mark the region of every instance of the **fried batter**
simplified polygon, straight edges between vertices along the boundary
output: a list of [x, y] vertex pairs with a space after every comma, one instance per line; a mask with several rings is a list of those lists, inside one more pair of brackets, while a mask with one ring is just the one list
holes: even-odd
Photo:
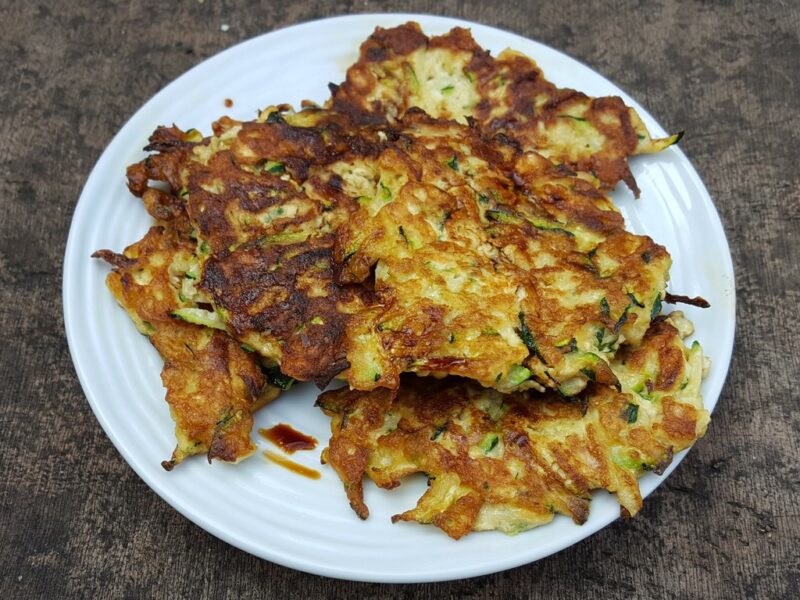
[[166, 396], [176, 428], [177, 445], [170, 460], [161, 463], [169, 471], [189, 455], [206, 454], [209, 459], [237, 462], [257, 449], [250, 438], [253, 411], [278, 395], [279, 389], [267, 385], [255, 356], [223, 332], [182, 321], [175, 316], [183, 309], [198, 310], [186, 297], [192, 294], [193, 269], [197, 268], [193, 242], [172, 229], [153, 226], [142, 240], [130, 246], [120, 255], [103, 249], [94, 255], [110, 263], [113, 269], [107, 277], [107, 286], [120, 304], [128, 313], [140, 332], [147, 335], [164, 360], [162, 380], [167, 391]]
[[[607, 363], [622, 344], [637, 344], [660, 305], [668, 277], [670, 255], [648, 237], [631, 235], [604, 190], [615, 182], [596, 161], [625, 167], [629, 153], [657, 149], [629, 109], [611, 99], [595, 99], [554, 88], [528, 58], [509, 52], [494, 60], [461, 28], [430, 40], [412, 23], [389, 30], [377, 29], [325, 110], [312, 106], [295, 113], [286, 105], [268, 108], [252, 123], [220, 118], [209, 138], [171, 128], [159, 128], [148, 146], [157, 153], [129, 169], [129, 188], [143, 197], [154, 215], [186, 215], [196, 237], [201, 276], [198, 292], [206, 296], [213, 309], [189, 314], [191, 322], [222, 328], [293, 378], [325, 384], [338, 375], [356, 389], [397, 388], [401, 372], [463, 376], [503, 391], [550, 388], [572, 397], [591, 381], [617, 385]], [[577, 155], [557, 140], [578, 138], [575, 128], [589, 127], [600, 141], [582, 140]], [[170, 195], [147, 186], [149, 179], [167, 182]]]
[[618, 98], [594, 98], [550, 84], [532, 59], [507, 49], [494, 59], [463, 28], [429, 39], [414, 22], [390, 29], [377, 28], [323, 109], [308, 103], [297, 113], [287, 105], [268, 107], [252, 122], [219, 118], [211, 136], [160, 126], [150, 139], [148, 158], [128, 168], [128, 186], [159, 224], [122, 254], [95, 253], [113, 266], [107, 286], [165, 360], [162, 377], [179, 441], [166, 470], [194, 453], [234, 463], [252, 453], [252, 411], [279, 394], [262, 373], [266, 364], [284, 385], [293, 378], [325, 386], [334, 376], [346, 379], [350, 388], [324, 393], [317, 403], [332, 420], [332, 437], [323, 457], [339, 474], [353, 510], [364, 519], [363, 478], [390, 489], [414, 472], [426, 473], [430, 487], [415, 507], [392, 519], [434, 524], [456, 539], [474, 530], [496, 529], [512, 534], [549, 522], [558, 513], [582, 524], [589, 516], [590, 491], [601, 488], [617, 495], [623, 516], [635, 515], [643, 505], [636, 478], [646, 471], [662, 472], [673, 456], [704, 434], [709, 418], [699, 393], [705, 362], [699, 345], [683, 346], [692, 326], [678, 313], [660, 316], [671, 262], [668, 252], [648, 237], [631, 234], [607, 194], [621, 179], [638, 195], [627, 157], [665, 149], [681, 136], [652, 140], [638, 115]]
[[665, 289], [670, 259], [665, 250], [646, 237], [626, 233], [622, 218], [593, 178], [554, 164], [540, 153], [524, 152], [501, 135], [487, 138], [483, 129], [431, 118], [418, 110], [410, 110], [393, 125], [354, 124], [347, 115], [315, 108], [297, 113], [274, 106], [257, 121], [245, 123], [224, 119], [215, 124], [216, 135], [186, 154], [179, 182], [187, 213], [199, 239], [197, 252], [202, 272], [200, 290], [208, 294], [215, 310], [193, 321], [224, 328], [294, 378], [324, 385], [334, 376], [346, 377], [353, 388], [397, 387], [400, 372], [466, 376], [505, 392], [526, 387], [558, 389], [569, 396], [576, 393], [593, 377], [604, 383], [615, 383], [606, 363], [622, 342], [637, 343]]
[[207, 146], [199, 148], [185, 166], [183, 180], [187, 190], [187, 210], [201, 240], [199, 254], [204, 263], [201, 286], [210, 296], [232, 335], [280, 366], [283, 373], [299, 380], [312, 380], [322, 386], [347, 367], [345, 326], [350, 306], [357, 307], [368, 290], [336, 284], [330, 258], [336, 230], [357, 207], [356, 200], [341, 193], [341, 177], [327, 168], [330, 163], [346, 161], [352, 157], [369, 158], [377, 153], [382, 143], [370, 128], [367, 134], [350, 125], [348, 119], [326, 111], [309, 110], [297, 114], [270, 109], [256, 122], [240, 123], [225, 119], [217, 123], [217, 134]]
[[344, 83], [333, 87], [329, 105], [338, 111], [353, 114], [362, 121], [395, 120], [412, 107], [419, 107], [432, 116], [466, 121], [472, 119], [491, 132], [502, 133], [517, 141], [526, 150], [535, 150], [552, 160], [595, 175], [610, 190], [622, 179], [638, 196], [639, 190], [627, 164], [628, 156], [659, 151], [679, 141], [680, 135], [653, 140], [637, 113], [617, 97], [592, 98], [576, 90], [558, 88], [546, 79], [534, 61], [521, 53], [506, 49], [495, 59], [477, 44], [467, 29], [455, 28], [445, 35], [428, 38], [417, 23], [410, 22], [390, 29], [378, 28], [361, 46], [359, 60], [349, 68]]
[[495, 529], [512, 534], [550, 522], [555, 514], [566, 514], [579, 524], [588, 519], [591, 490], [605, 489], [617, 496], [623, 516], [634, 516], [643, 505], [636, 478], [650, 470], [660, 473], [670, 464], [673, 453], [685, 449], [704, 433], [710, 417], [703, 406], [699, 388], [706, 362], [698, 342], [686, 349], [681, 339], [691, 325], [678, 312], [654, 322], [637, 348], [623, 348], [611, 365], [621, 384], [621, 391], [594, 383], [578, 398], [566, 399], [552, 393], [543, 395], [527, 392], [505, 395], [462, 379], [434, 380], [405, 376], [399, 390], [351, 391], [345, 388], [323, 394], [317, 403], [331, 419], [332, 437], [323, 457], [338, 473], [354, 511], [363, 519], [369, 515], [363, 499], [363, 479], [366, 475], [382, 488], [392, 489], [411, 473], [422, 472], [429, 476], [429, 488], [415, 508], [394, 516], [392, 521], [403, 520], [435, 525], [457, 540], [471, 531]]
[[374, 280], [375, 303], [352, 316], [348, 324], [348, 382], [354, 389], [396, 388], [401, 372], [464, 376], [505, 392], [531, 387], [557, 389], [565, 395], [575, 395], [589, 381], [616, 384], [607, 364], [622, 343], [639, 343], [666, 287], [670, 258], [666, 251], [649, 238], [626, 233], [622, 217], [593, 183], [535, 153], [522, 153], [498, 138], [485, 139], [478, 129], [431, 118], [419, 111], [410, 111], [397, 123], [400, 142], [386, 149], [374, 163], [360, 163], [361, 169], [372, 173], [371, 187], [344, 178], [343, 191], [358, 196], [359, 210], [338, 230], [334, 259], [341, 265], [340, 282], [365, 282]]

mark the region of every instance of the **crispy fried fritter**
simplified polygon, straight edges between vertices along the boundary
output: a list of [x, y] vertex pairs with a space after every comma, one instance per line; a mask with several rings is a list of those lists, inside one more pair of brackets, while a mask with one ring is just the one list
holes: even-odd
[[192, 295], [193, 269], [197, 268], [193, 242], [183, 237], [174, 229], [153, 226], [142, 240], [126, 248], [123, 255], [101, 250], [94, 255], [109, 262], [113, 268], [107, 278], [107, 286], [141, 332], [147, 335], [164, 360], [162, 376], [178, 442], [170, 460], [162, 463], [168, 471], [189, 455], [206, 454], [208, 458], [236, 462], [253, 453], [256, 448], [250, 438], [253, 411], [278, 395], [279, 389], [265, 384], [265, 378], [254, 355], [242, 349], [240, 344], [221, 331], [181, 321], [174, 316], [183, 309], [197, 310], [184, 294]]
[[197, 130], [191, 129], [185, 132], [175, 126], [169, 127], [162, 126], [157, 128], [148, 140], [148, 145], [143, 149], [148, 152], [156, 152], [143, 161], [129, 166], [127, 170], [128, 187], [135, 196], [142, 196], [149, 188], [149, 180], [155, 180], [167, 182], [173, 191], [178, 191], [181, 187], [181, 171], [183, 164], [196, 145], [204, 143], [204, 138]]
[[417, 23], [410, 23], [389, 29], [378, 28], [361, 46], [359, 60], [348, 69], [346, 80], [339, 86], [334, 86], [330, 106], [339, 111], [352, 114], [363, 120], [396, 119], [412, 107], [419, 107], [434, 117], [459, 119], [464, 123], [468, 117], [493, 132], [501, 132], [516, 140], [525, 150], [535, 150], [559, 163], [567, 164], [577, 170], [594, 173], [608, 190], [622, 180], [638, 195], [638, 188], [627, 164], [628, 156], [659, 151], [678, 141], [679, 135], [653, 140], [635, 110], [626, 106], [619, 97], [592, 98], [576, 90], [558, 88], [547, 80], [533, 59], [512, 50], [504, 50], [496, 59], [476, 44], [468, 29], [456, 28], [444, 35], [428, 38]]
[[699, 343], [685, 348], [678, 328], [687, 333], [687, 323], [678, 312], [653, 324], [638, 347], [622, 349], [611, 366], [623, 386], [621, 391], [596, 383], [577, 398], [567, 399], [552, 393], [541, 395], [528, 392], [504, 395], [464, 380], [405, 377], [399, 390], [351, 391], [345, 388], [323, 394], [317, 403], [331, 419], [332, 438], [323, 456], [341, 478], [352, 507], [362, 519], [369, 515], [363, 499], [363, 479], [366, 475], [382, 488], [393, 489], [408, 475], [421, 471], [429, 476], [429, 488], [414, 508], [392, 518], [434, 524], [456, 539], [474, 530], [498, 529], [510, 535], [551, 521], [554, 514], [566, 514], [579, 524], [588, 519], [590, 491], [603, 488], [617, 495], [623, 516], [634, 516], [643, 505], [636, 478], [647, 471], [663, 472], [675, 453], [688, 447], [705, 432], [709, 417], [699, 392], [705, 363]]
[[293, 114], [270, 111], [259, 121], [242, 123], [222, 119], [217, 125], [217, 134], [206, 147], [199, 148], [185, 166], [184, 179], [187, 190], [187, 209], [201, 239], [200, 252], [205, 261], [202, 282], [232, 334], [272, 361], [279, 362], [283, 373], [300, 380], [313, 380], [322, 386], [347, 367], [345, 329], [349, 305], [358, 306], [367, 290], [336, 284], [330, 258], [336, 230], [357, 207], [356, 200], [341, 193], [341, 177], [326, 168], [331, 163], [357, 157], [364, 159], [377, 153], [381, 143], [371, 130], [366, 134], [351, 126], [348, 120], [330, 112], [311, 110]]
[[257, 122], [218, 121], [215, 136], [186, 155], [180, 181], [187, 212], [199, 238], [198, 255], [203, 265], [201, 285], [217, 309], [196, 322], [221, 325], [294, 378], [324, 384], [341, 373], [355, 389], [398, 386], [400, 372], [464, 376], [504, 391], [530, 387], [559, 389], [566, 394], [575, 394], [591, 379], [615, 383], [606, 363], [621, 343], [640, 340], [665, 288], [670, 260], [665, 250], [646, 237], [625, 233], [622, 218], [591, 176], [581, 175], [534, 152], [524, 153], [502, 136], [487, 137], [482, 129], [435, 119], [412, 109], [392, 125], [356, 124], [346, 115], [325, 110], [290, 111], [270, 109]]
[[255, 452], [256, 447], [250, 436], [253, 425], [253, 412], [278, 395], [279, 389], [266, 384], [264, 376], [252, 354], [243, 350], [240, 344], [223, 332], [187, 323], [172, 323], [165, 327], [158, 327], [150, 339], [165, 361], [161, 379], [167, 391], [166, 398], [176, 425], [177, 446], [170, 460], [161, 463], [168, 471], [189, 455], [206, 454], [209, 461], [217, 459], [229, 462], [237, 462]]
[[431, 118], [419, 111], [409, 111], [397, 124], [400, 142], [386, 149], [374, 163], [360, 162], [359, 167], [372, 173], [370, 186], [344, 178], [343, 191], [358, 196], [360, 207], [353, 218], [339, 228], [334, 258], [342, 267], [340, 281], [369, 282], [374, 269], [375, 303], [352, 317], [348, 325], [348, 381], [354, 389], [396, 388], [401, 372], [464, 376], [505, 392], [528, 387], [557, 389], [572, 396], [591, 380], [613, 385], [616, 381], [606, 364], [623, 342], [636, 344], [642, 337], [665, 289], [671, 259], [665, 250], [649, 238], [626, 233], [622, 217], [603, 193], [587, 180], [535, 153], [522, 153], [498, 138], [485, 139], [478, 129]]
[[[389, 30], [380, 29], [362, 46], [361, 60], [348, 71], [348, 80], [334, 91], [329, 111], [313, 107], [295, 114], [286, 106], [270, 107], [253, 123], [220, 118], [210, 139], [171, 128], [159, 128], [148, 147], [159, 153], [128, 169], [130, 189], [144, 198], [153, 214], [180, 214], [179, 200], [198, 238], [201, 286], [215, 310], [195, 313], [192, 321], [222, 328], [297, 379], [325, 384], [334, 376], [346, 377], [353, 388], [397, 387], [400, 373], [465, 376], [505, 392], [531, 387], [575, 394], [592, 379], [612, 385], [616, 380], [606, 364], [622, 343], [638, 343], [662, 298], [668, 276], [670, 256], [649, 238], [630, 234], [604, 191], [627, 172], [626, 156], [663, 147], [650, 140], [633, 111], [613, 99], [595, 99], [553, 87], [529, 59], [509, 51], [494, 60], [462, 28], [430, 40], [412, 23]], [[168, 182], [171, 195], [147, 187], [148, 178]], [[470, 125], [442, 119], [468, 117]], [[578, 147], [559, 141], [581, 138]]]

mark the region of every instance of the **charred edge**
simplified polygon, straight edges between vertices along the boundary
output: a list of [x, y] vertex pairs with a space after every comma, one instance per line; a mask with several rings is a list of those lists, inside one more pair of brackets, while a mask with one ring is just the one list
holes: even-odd
[[673, 294], [666, 292], [663, 299], [666, 302], [670, 304], [675, 304], [680, 303], [695, 306], [702, 308], [710, 308], [710, 303], [700, 296], [692, 297], [681, 295]]
[[673, 447], [667, 448], [666, 454], [658, 463], [653, 466], [652, 471], [658, 475], [662, 475], [671, 463], [673, 458]]
[[95, 252], [90, 256], [93, 258], [97, 258], [103, 260], [109, 264], [115, 269], [125, 269], [130, 267], [135, 264], [138, 260], [129, 258], [125, 256], [106, 249], [102, 249]]

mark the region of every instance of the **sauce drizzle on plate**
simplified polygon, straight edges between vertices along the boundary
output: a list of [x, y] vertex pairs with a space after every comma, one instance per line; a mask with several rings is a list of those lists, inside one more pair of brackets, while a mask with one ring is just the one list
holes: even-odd
[[293, 472], [311, 479], [319, 479], [321, 476], [320, 472], [295, 462], [269, 450], [264, 450], [263, 455], [270, 461], [283, 467]]
[[279, 447], [288, 454], [292, 454], [297, 451], [302, 450], [313, 450], [317, 445], [317, 440], [313, 437], [296, 430], [289, 425], [280, 423], [268, 429], [264, 428], [259, 428], [259, 433], [265, 438]]
[[[280, 423], [270, 428], [259, 428], [260, 435], [280, 448], [290, 455], [299, 450], [313, 450], [317, 445], [317, 440], [313, 437], [296, 430], [288, 424]], [[319, 479], [322, 475], [317, 471], [295, 462], [269, 450], [264, 450], [263, 455], [270, 461], [300, 475], [313, 479]]]

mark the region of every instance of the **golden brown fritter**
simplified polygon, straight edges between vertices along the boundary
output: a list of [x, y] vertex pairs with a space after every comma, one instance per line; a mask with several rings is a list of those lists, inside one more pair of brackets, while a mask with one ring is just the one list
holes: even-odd
[[358, 197], [359, 211], [338, 229], [334, 260], [341, 264], [340, 281], [372, 283], [376, 299], [370, 307], [353, 314], [348, 324], [348, 384], [357, 389], [396, 388], [401, 372], [464, 376], [505, 392], [531, 387], [556, 389], [573, 396], [591, 380], [613, 385], [616, 380], [606, 364], [622, 343], [635, 344], [641, 339], [666, 287], [670, 258], [666, 251], [647, 237], [630, 234], [610, 200], [589, 181], [535, 153], [523, 153], [500, 138], [484, 139], [479, 129], [431, 118], [419, 111], [410, 111], [396, 123], [399, 142], [383, 151], [376, 161], [359, 163], [360, 170], [371, 174], [367, 181], [343, 177], [343, 191]]
[[[502, 391], [551, 388], [572, 396], [592, 380], [615, 384], [607, 363], [621, 344], [637, 344], [665, 294], [670, 256], [648, 237], [631, 235], [604, 190], [627, 173], [627, 155], [662, 148], [651, 140], [633, 112], [616, 99], [595, 99], [550, 85], [530, 59], [510, 51], [493, 60], [462, 28], [430, 40], [412, 23], [389, 30], [378, 29], [365, 44], [345, 83], [334, 90], [329, 111], [312, 106], [296, 113], [287, 106], [269, 107], [252, 123], [220, 118], [210, 139], [173, 128], [159, 128], [148, 146], [157, 153], [129, 169], [129, 185], [154, 214], [187, 216], [197, 238], [201, 277], [199, 289], [214, 307], [188, 315], [192, 322], [223, 328], [293, 378], [325, 384], [334, 376], [345, 377], [353, 388], [397, 387], [400, 373], [465, 376]], [[148, 187], [148, 179], [168, 182], [170, 194]]]
[[344, 388], [322, 394], [317, 403], [331, 419], [332, 437], [323, 457], [340, 476], [352, 507], [362, 519], [369, 515], [363, 499], [363, 479], [366, 475], [382, 488], [395, 488], [405, 476], [422, 471], [429, 477], [429, 488], [415, 507], [392, 518], [436, 525], [456, 540], [474, 530], [496, 529], [512, 534], [549, 522], [555, 513], [568, 515], [579, 525], [588, 518], [590, 491], [603, 488], [617, 495], [624, 517], [638, 513], [642, 503], [636, 478], [647, 471], [663, 472], [675, 453], [688, 447], [705, 432], [709, 417], [699, 392], [705, 363], [699, 343], [685, 348], [679, 328], [686, 335], [688, 323], [678, 312], [654, 322], [638, 347], [622, 349], [611, 366], [622, 385], [621, 391], [595, 383], [578, 398], [566, 399], [551, 392], [545, 395], [528, 392], [505, 395], [462, 379], [438, 380], [405, 376], [398, 391], [379, 389], [365, 393]]
[[177, 186], [199, 241], [197, 252], [202, 272], [200, 289], [213, 303], [214, 311], [192, 313], [192, 322], [222, 327], [296, 379], [325, 383], [340, 374], [356, 389], [398, 386], [400, 372], [466, 376], [505, 392], [526, 387], [555, 388], [570, 396], [592, 379], [611, 384], [615, 381], [606, 364], [621, 343], [639, 341], [665, 288], [670, 260], [665, 250], [646, 237], [624, 232], [624, 221], [592, 177], [553, 163], [541, 154], [522, 151], [504, 136], [486, 137], [484, 129], [432, 118], [418, 110], [410, 110], [393, 124], [354, 124], [347, 115], [316, 108], [295, 113], [274, 106], [255, 122], [241, 123], [224, 118], [215, 124], [215, 135], [184, 155]]
[[197, 268], [193, 242], [172, 229], [153, 226], [142, 240], [130, 246], [120, 255], [106, 250], [95, 253], [114, 267], [107, 277], [107, 286], [142, 334], [147, 335], [164, 360], [162, 380], [167, 391], [166, 396], [176, 428], [177, 445], [170, 460], [162, 463], [168, 471], [189, 455], [206, 454], [208, 458], [236, 462], [253, 453], [256, 448], [250, 438], [253, 411], [278, 395], [279, 390], [267, 384], [254, 354], [245, 351], [240, 344], [221, 331], [185, 322], [175, 317], [183, 310], [199, 310], [184, 294], [192, 294], [193, 269]]
[[477, 44], [467, 29], [455, 28], [443, 36], [427, 37], [415, 22], [388, 29], [378, 28], [361, 46], [359, 60], [349, 68], [344, 83], [334, 86], [330, 106], [365, 121], [394, 120], [413, 107], [421, 108], [432, 116], [462, 120], [472, 119], [490, 132], [502, 133], [514, 139], [526, 150], [535, 150], [557, 163], [569, 164], [573, 169], [594, 173], [608, 190], [622, 180], [638, 195], [638, 188], [627, 164], [628, 156], [659, 151], [678, 141], [679, 135], [653, 141], [636, 112], [616, 97], [592, 98], [576, 90], [558, 88], [547, 80], [533, 59], [512, 50], [505, 50], [495, 59]]
[[209, 461], [217, 459], [229, 462], [237, 462], [255, 452], [256, 446], [250, 438], [254, 411], [278, 396], [279, 390], [265, 383], [264, 375], [252, 354], [243, 350], [240, 344], [223, 332], [187, 323], [173, 323], [165, 327], [158, 327], [150, 339], [165, 361], [161, 379], [167, 391], [166, 398], [176, 425], [177, 446], [170, 460], [161, 463], [168, 471], [189, 455], [206, 454]]
[[341, 178], [328, 168], [329, 163], [374, 155], [382, 143], [371, 132], [365, 134], [338, 115], [312, 109], [297, 114], [271, 110], [258, 121], [242, 123], [222, 119], [217, 125], [217, 134], [208, 145], [198, 149], [185, 166], [183, 179], [187, 192], [186, 208], [201, 240], [199, 254], [204, 263], [201, 287], [208, 293], [231, 333], [271, 361], [278, 362], [284, 374], [302, 380], [313, 380], [322, 386], [347, 367], [345, 329], [349, 307], [359, 305], [367, 290], [336, 284], [330, 258], [336, 229], [349, 218], [358, 203], [340, 192]]
[[[159, 224], [169, 227], [185, 237], [191, 230], [183, 199], [187, 191], [182, 186], [180, 179], [183, 168], [194, 147], [207, 142], [198, 131], [191, 129], [185, 132], [176, 127], [158, 127], [149, 138], [149, 143], [143, 150], [150, 152], [155, 152], [142, 161], [129, 166], [127, 170], [128, 189], [135, 195], [142, 198], [146, 210]], [[169, 190], [149, 185], [150, 180], [160, 181], [168, 184]]]
[[281, 381], [311, 380], [322, 386], [338, 375], [351, 387], [323, 394], [317, 402], [332, 419], [332, 439], [323, 456], [339, 474], [353, 509], [364, 519], [363, 477], [390, 489], [411, 473], [427, 473], [430, 487], [415, 507], [392, 518], [434, 524], [456, 539], [474, 530], [496, 529], [512, 534], [550, 521], [559, 512], [582, 524], [588, 517], [591, 490], [605, 489], [617, 495], [623, 516], [634, 515], [643, 504], [636, 478], [649, 469], [661, 473], [674, 455], [702, 436], [709, 420], [698, 391], [705, 363], [699, 345], [682, 345], [691, 325], [678, 313], [659, 317], [670, 265], [669, 253], [648, 237], [630, 234], [606, 193], [622, 179], [638, 194], [626, 158], [663, 149], [680, 136], [653, 141], [636, 113], [617, 98], [594, 98], [550, 84], [532, 60], [508, 49], [494, 59], [462, 28], [430, 39], [413, 22], [393, 29], [376, 29], [324, 109], [308, 104], [298, 113], [286, 105], [266, 108], [253, 122], [219, 118], [210, 137], [172, 127], [158, 127], [146, 149], [154, 154], [127, 169], [129, 187], [159, 224], [122, 254], [100, 251], [96, 254], [113, 265], [107, 286], [164, 358], [163, 381], [179, 441], [166, 470], [194, 453], [235, 463], [253, 452], [252, 412], [280, 391], [267, 383], [261, 366], [268, 365]]

